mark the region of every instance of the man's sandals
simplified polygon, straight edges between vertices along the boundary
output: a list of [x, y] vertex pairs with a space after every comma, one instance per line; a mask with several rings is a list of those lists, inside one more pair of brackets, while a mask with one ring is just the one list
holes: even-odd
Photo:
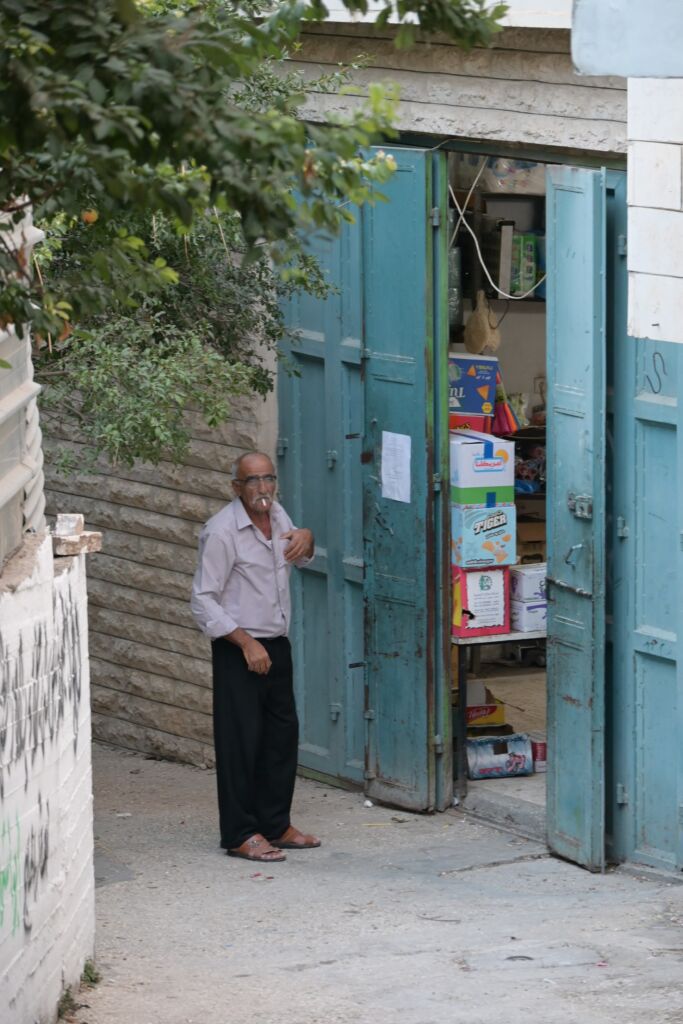
[[281, 851], [289, 850], [317, 848], [321, 845], [320, 840], [311, 835], [305, 835], [291, 825], [277, 840], [271, 843], [261, 834], [254, 834], [238, 847], [227, 850], [227, 855], [256, 862], [280, 862], [286, 860], [286, 855]]

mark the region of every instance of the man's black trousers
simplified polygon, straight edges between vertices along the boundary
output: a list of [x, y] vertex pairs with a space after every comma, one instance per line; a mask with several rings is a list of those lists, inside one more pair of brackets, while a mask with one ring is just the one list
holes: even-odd
[[249, 672], [242, 650], [223, 638], [212, 642], [214, 731], [221, 845], [225, 849], [236, 848], [255, 833], [261, 833], [270, 841], [278, 838], [288, 829], [296, 775], [298, 744], [298, 721], [294, 699], [290, 642], [286, 637], [259, 640], [268, 651], [272, 664], [267, 676]]

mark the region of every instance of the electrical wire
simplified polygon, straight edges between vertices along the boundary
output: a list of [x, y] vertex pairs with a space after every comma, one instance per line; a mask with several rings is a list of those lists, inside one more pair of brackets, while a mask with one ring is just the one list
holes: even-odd
[[[503, 298], [513, 301], [519, 301], [524, 299], [533, 293], [547, 278], [547, 274], [545, 274], [536, 282], [532, 288], [520, 295], [511, 295], [501, 290], [494, 282], [484, 261], [476, 234], [465, 218], [465, 212], [458, 202], [455, 192], [449, 183], [449, 193], [460, 216], [456, 230], [458, 230], [461, 222], [472, 236], [479, 261], [482, 268], [492, 288]], [[478, 179], [478, 175], [470, 191], [471, 192]], [[469, 194], [466, 202], [469, 201]]]

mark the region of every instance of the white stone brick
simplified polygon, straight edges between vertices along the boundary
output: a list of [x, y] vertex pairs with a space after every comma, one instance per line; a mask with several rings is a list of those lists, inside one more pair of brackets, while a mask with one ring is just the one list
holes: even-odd
[[683, 143], [683, 79], [628, 79], [628, 99], [627, 132], [629, 140], [674, 143]]
[[629, 276], [628, 332], [630, 336], [670, 342], [683, 343], [683, 318], [680, 313], [683, 308], [683, 278], [655, 276], [631, 272]]
[[629, 144], [628, 161], [628, 203], [633, 206], [680, 210], [683, 205], [682, 169], [683, 161], [683, 149], [680, 145], [656, 143], [633, 142]]
[[683, 212], [678, 212], [637, 207], [630, 207], [628, 214], [628, 271], [666, 276], [683, 277]]

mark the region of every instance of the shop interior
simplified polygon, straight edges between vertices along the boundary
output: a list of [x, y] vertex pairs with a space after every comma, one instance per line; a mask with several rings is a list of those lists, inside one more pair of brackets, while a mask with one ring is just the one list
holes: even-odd
[[[467, 793], [480, 788], [541, 804], [545, 803], [546, 737], [546, 622], [545, 567], [546, 558], [545, 429], [546, 395], [545, 164], [464, 153], [449, 154], [449, 428], [470, 437], [472, 444], [459, 443], [457, 458], [465, 461], [456, 471], [451, 435], [451, 564], [454, 588], [451, 673], [455, 736], [466, 730]], [[467, 660], [466, 713], [459, 709], [458, 668], [462, 658]], [[491, 474], [469, 479], [457, 475], [490, 464], [477, 455], [492, 455]], [[491, 445], [480, 450], [476, 443], [476, 432], [491, 436]], [[484, 488], [467, 487], [482, 480]]]

